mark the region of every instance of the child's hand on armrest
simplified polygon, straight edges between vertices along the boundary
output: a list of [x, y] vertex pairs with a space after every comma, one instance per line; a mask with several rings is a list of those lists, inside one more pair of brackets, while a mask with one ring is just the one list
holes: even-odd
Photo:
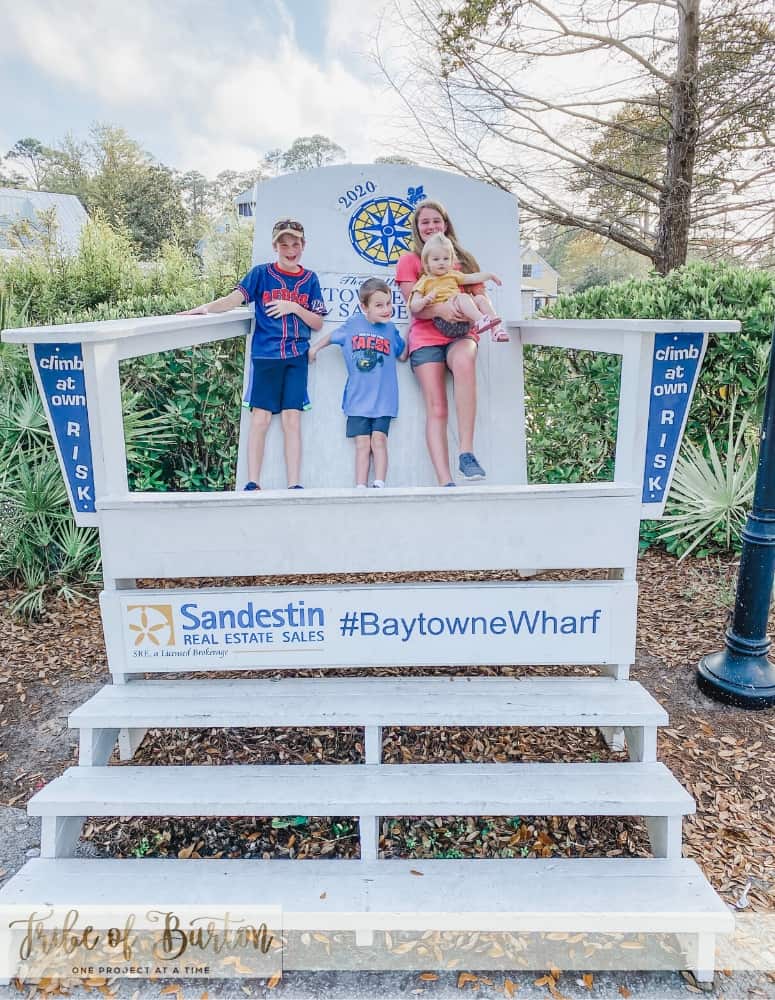
[[206, 305], [201, 305], [196, 307], [186, 310], [178, 312], [177, 315], [209, 315], [209, 311]]

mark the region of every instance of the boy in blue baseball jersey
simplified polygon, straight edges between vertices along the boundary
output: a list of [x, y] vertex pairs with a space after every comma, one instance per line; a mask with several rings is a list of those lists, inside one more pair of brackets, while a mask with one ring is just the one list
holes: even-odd
[[347, 370], [347, 379], [343, 396], [342, 409], [347, 417], [346, 436], [355, 440], [355, 478], [358, 489], [367, 487], [370, 462], [374, 464], [374, 488], [385, 487], [388, 460], [387, 439], [391, 419], [398, 414], [398, 386], [396, 360], [406, 360], [407, 348], [395, 325], [390, 321], [392, 314], [392, 295], [390, 287], [382, 279], [370, 278], [359, 287], [359, 299], [362, 311], [352, 316], [338, 329], [323, 336], [309, 350], [309, 361], [313, 362], [318, 352], [333, 342], [341, 347]]
[[248, 443], [248, 481], [244, 490], [258, 490], [266, 436], [273, 414], [281, 413], [288, 487], [300, 490], [301, 440], [300, 415], [307, 401], [308, 352], [311, 332], [321, 329], [326, 312], [317, 275], [301, 266], [300, 262], [305, 246], [303, 224], [290, 218], [276, 222], [272, 231], [272, 245], [277, 255], [277, 261], [254, 266], [228, 295], [187, 312], [192, 315], [224, 312], [250, 302], [255, 302], [255, 327], [251, 343], [252, 376], [249, 397], [251, 410]]

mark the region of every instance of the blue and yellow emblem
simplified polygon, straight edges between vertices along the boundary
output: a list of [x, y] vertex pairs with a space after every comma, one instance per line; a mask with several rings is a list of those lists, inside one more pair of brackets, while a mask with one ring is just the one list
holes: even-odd
[[362, 204], [352, 215], [349, 226], [349, 236], [354, 250], [362, 257], [371, 263], [386, 267], [394, 265], [402, 253], [411, 250], [411, 218], [413, 206], [402, 199], [394, 197], [374, 198]]

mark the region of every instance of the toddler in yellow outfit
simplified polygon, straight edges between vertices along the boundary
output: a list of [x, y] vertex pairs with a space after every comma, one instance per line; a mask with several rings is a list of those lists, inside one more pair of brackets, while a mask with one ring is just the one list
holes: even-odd
[[433, 303], [439, 314], [433, 321], [443, 334], [450, 336], [460, 335], [461, 317], [471, 324], [468, 330], [463, 326], [463, 335], [473, 334], [477, 335], [493, 329], [493, 339], [497, 341], [509, 339], [490, 303], [485, 295], [465, 293], [462, 289], [464, 285], [476, 285], [492, 279], [498, 286], [502, 282], [496, 275], [489, 272], [463, 273], [455, 268], [454, 247], [450, 240], [441, 232], [430, 237], [424, 245], [421, 256], [424, 273], [412, 289], [409, 306], [414, 315]]

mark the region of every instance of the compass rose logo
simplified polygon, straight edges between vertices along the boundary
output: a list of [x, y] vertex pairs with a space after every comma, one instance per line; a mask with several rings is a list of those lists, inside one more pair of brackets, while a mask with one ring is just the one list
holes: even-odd
[[394, 197], [372, 199], [362, 204], [350, 218], [349, 233], [352, 246], [359, 255], [371, 263], [387, 267], [395, 264], [402, 253], [411, 250], [411, 228], [410, 220], [414, 207], [402, 199]]

